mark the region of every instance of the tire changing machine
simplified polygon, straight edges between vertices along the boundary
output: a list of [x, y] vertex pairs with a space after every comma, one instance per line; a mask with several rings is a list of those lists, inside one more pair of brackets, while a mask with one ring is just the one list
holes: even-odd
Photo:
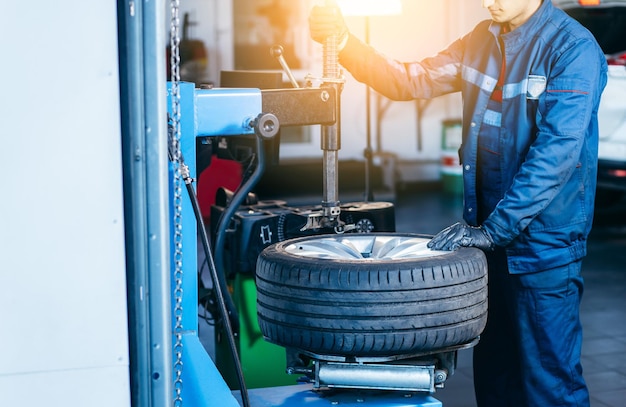
[[[168, 102], [170, 119], [177, 116], [178, 120], [170, 130], [170, 192], [175, 210], [170, 219], [171, 228], [172, 287], [173, 350], [175, 374], [174, 388], [183, 406], [227, 407], [231, 406], [272, 407], [326, 406], [441, 407], [442, 403], [431, 395], [456, 368], [456, 350], [473, 346], [476, 342], [443, 351], [446, 362], [444, 371], [435, 368], [434, 364], [400, 363], [402, 357], [378, 358], [329, 358], [325, 356], [309, 355], [317, 367], [311, 381], [311, 370], [286, 361], [290, 353], [283, 348], [264, 342], [257, 334], [254, 277], [237, 275], [235, 282], [235, 292], [232, 298], [226, 287], [224, 256], [227, 232], [234, 226], [245, 230], [243, 238], [249, 233], [258, 236], [265, 246], [274, 243], [281, 233], [272, 226], [272, 221], [283, 216], [285, 211], [304, 220], [303, 234], [340, 233], [373, 227], [369, 221], [342, 218], [342, 208], [337, 198], [337, 153], [339, 149], [340, 95], [342, 84], [336, 62], [326, 63], [332, 44], [326, 44], [325, 49], [324, 79], [320, 88], [283, 89], [264, 91], [257, 89], [197, 89], [189, 83], [168, 84]], [[229, 204], [217, 213], [222, 219], [214, 228], [214, 244], [215, 262], [210, 253], [207, 260], [213, 264], [215, 292], [224, 306], [222, 322], [227, 328], [218, 335], [230, 336], [235, 345], [231, 346], [235, 372], [239, 369], [239, 390], [228, 377], [227, 359], [228, 347], [217, 344], [216, 349], [219, 370], [200, 342], [197, 334], [198, 314], [197, 230], [206, 237], [206, 232], [193, 197], [191, 184], [196, 176], [196, 142], [227, 146], [236, 136], [255, 139], [257, 160], [256, 170], [229, 200]], [[262, 203], [249, 207], [242, 206], [252, 188], [262, 175], [265, 163], [264, 140], [273, 139], [280, 126], [322, 124], [322, 148], [324, 155], [324, 195], [321, 206], [304, 211], [281, 206], [269, 211]], [[277, 385], [248, 389], [242, 376], [270, 376], [287, 368], [290, 374], [303, 374], [310, 377], [305, 383], [286, 385], [284, 379]], [[263, 343], [244, 357], [263, 358], [265, 365], [249, 373], [239, 360], [241, 348], [252, 349], [247, 343]], [[265, 224], [253, 222], [246, 227], [246, 218], [270, 218]], [[190, 192], [188, 196], [181, 193], [180, 174]], [[171, 109], [174, 97], [178, 102], [178, 114]], [[230, 240], [230, 246], [237, 246], [238, 240]]]
[[[357, 368], [363, 364], [356, 360], [354, 373], [344, 364], [327, 361], [321, 363], [323, 374], [337, 377], [336, 384], [323, 378], [315, 383], [298, 383], [297, 376], [286, 376], [294, 385], [285, 385], [285, 378], [277, 379], [283, 385], [231, 391], [235, 386], [220, 370], [209, 356], [198, 338], [198, 275], [197, 268], [198, 227], [191, 199], [184, 194], [181, 203], [182, 232], [180, 239], [183, 266], [180, 309], [176, 308], [176, 283], [172, 280], [172, 316], [181, 315], [181, 346], [173, 352], [181, 352], [181, 397], [185, 405], [215, 407], [235, 406], [248, 404], [252, 407], [347, 406], [370, 406], [441, 407], [441, 402], [432, 397], [438, 373], [431, 367], [408, 371], [394, 368], [393, 362], [385, 370], [367, 371]], [[296, 125], [330, 123], [334, 121], [336, 94], [333, 89], [294, 89], [271, 91], [263, 91], [256, 89], [195, 89], [192, 83], [180, 83], [181, 118], [180, 127], [180, 150], [183, 158], [196, 157], [196, 139], [211, 137], [218, 143], [227, 143], [230, 136], [255, 135], [259, 152], [263, 150], [263, 139], [271, 138], [281, 124]], [[247, 348], [248, 360], [259, 357], [267, 364], [249, 374], [276, 377], [276, 371], [286, 372], [286, 349], [264, 342], [260, 348], [253, 349], [245, 343], [259, 342], [256, 320], [256, 307], [250, 303], [254, 286], [253, 278], [238, 275], [235, 280], [237, 308], [241, 314], [230, 322], [242, 347]], [[313, 229], [327, 232], [337, 228], [356, 228], [355, 224], [348, 224], [340, 218], [340, 211], [334, 212], [330, 221], [324, 205], [296, 216], [304, 216]], [[286, 106], [307, 106], [309, 117], [314, 109], [313, 119], [283, 118], [279, 108], [276, 115], [263, 108], [279, 99], [283, 99]], [[244, 217], [276, 218], [276, 214], [268, 213], [261, 202], [252, 208], [244, 209]], [[240, 211], [237, 194], [248, 196], [247, 192], [240, 191], [231, 199], [232, 213], [225, 207], [222, 218], [229, 219]], [[217, 344], [216, 359], [220, 365], [228, 366], [228, 347]], [[218, 232], [215, 238], [216, 265], [223, 268], [223, 259], [216, 254], [225, 249], [223, 239]], [[276, 241], [271, 228], [259, 225], [261, 235], [266, 237], [266, 245]], [[259, 165], [248, 181], [253, 184], [263, 170], [263, 153], [259, 153]], [[379, 374], [396, 377], [397, 385], [387, 381], [376, 386], [376, 378]], [[191, 180], [196, 176], [195, 159], [185, 161]], [[298, 369], [291, 368], [289, 373], [299, 375]], [[243, 402], [242, 391], [247, 392], [247, 402]], [[172, 247], [172, 258], [176, 259], [174, 243]], [[173, 179], [173, 167], [170, 172]]]

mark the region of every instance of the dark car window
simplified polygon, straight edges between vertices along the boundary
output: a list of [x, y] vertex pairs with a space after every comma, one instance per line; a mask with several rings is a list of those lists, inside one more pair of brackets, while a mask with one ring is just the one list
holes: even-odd
[[605, 54], [614, 54], [626, 50], [626, 7], [612, 7], [610, 8], [579, 8], [564, 10], [570, 15], [592, 32]]

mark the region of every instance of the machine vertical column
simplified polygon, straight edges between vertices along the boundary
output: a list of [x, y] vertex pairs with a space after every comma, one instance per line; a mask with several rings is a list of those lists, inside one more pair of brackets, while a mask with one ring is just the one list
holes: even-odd
[[336, 99], [336, 122], [332, 125], [323, 125], [321, 129], [321, 148], [323, 151], [323, 196], [322, 205], [324, 218], [331, 224], [339, 217], [340, 211], [338, 196], [338, 152], [341, 147], [340, 126], [340, 93], [342, 89], [342, 82], [340, 76], [337, 45], [338, 40], [337, 35], [332, 35], [327, 38], [324, 44], [323, 55], [323, 82], [322, 87], [334, 87], [338, 96]]

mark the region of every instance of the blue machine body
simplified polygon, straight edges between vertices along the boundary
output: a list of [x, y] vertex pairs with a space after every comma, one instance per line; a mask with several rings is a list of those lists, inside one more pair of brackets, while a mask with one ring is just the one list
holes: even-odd
[[[211, 358], [200, 341], [198, 333], [197, 231], [197, 226], [190, 198], [181, 190], [182, 196], [182, 265], [183, 269], [182, 280], [182, 325], [183, 329], [182, 374], [182, 397], [184, 405], [208, 407], [238, 407], [239, 404], [226, 384]], [[198, 116], [202, 116], [205, 124], [211, 122], [211, 115], [215, 118], [214, 128], [223, 131], [230, 129], [235, 134], [242, 134], [244, 117], [233, 108], [236, 103], [235, 97], [228, 97], [230, 110], [222, 110], [222, 98], [218, 97], [222, 92], [216, 92], [214, 98], [207, 95], [208, 90], [196, 91], [193, 83], [180, 83], [180, 149], [192, 178], [196, 178], [196, 147], [195, 140], [201, 128], [205, 134], [210, 130], [199, 126]], [[241, 102], [247, 104], [249, 109], [260, 111], [260, 101], [258, 106], [250, 107], [255, 97], [242, 97]], [[173, 169], [170, 164], [170, 196], [174, 195], [173, 180]], [[168, 83], [168, 110], [171, 106], [171, 87]], [[173, 343], [176, 343], [174, 318], [172, 322]], [[171, 240], [172, 259], [174, 259], [173, 237]], [[173, 226], [173, 208], [169, 208], [171, 212], [170, 218]], [[171, 287], [176, 286], [173, 271]], [[172, 306], [176, 303], [172, 289]], [[172, 260], [171, 269], [176, 269]], [[201, 93], [202, 97], [196, 97], [196, 93]], [[172, 307], [172, 315], [176, 312]]]
[[[182, 190], [182, 265], [183, 269], [182, 286], [182, 324], [183, 328], [182, 343], [182, 393], [183, 405], [197, 407], [239, 407], [240, 393], [229, 389], [213, 361], [204, 348], [198, 337], [197, 225], [190, 199]], [[207, 136], [232, 136], [255, 133], [251, 123], [262, 111], [262, 95], [259, 89], [196, 89], [193, 83], [180, 83], [180, 148], [192, 178], [196, 179], [196, 138]], [[343, 390], [321, 397], [313, 389], [311, 384], [298, 384], [292, 386], [252, 389], [248, 391], [251, 407], [302, 407], [322, 407], [336, 401], [342, 406], [421, 407], [441, 407], [442, 403], [427, 394], [407, 394], [403, 392], [362, 392]], [[173, 197], [173, 170], [170, 165], [170, 193]], [[168, 110], [171, 106], [171, 85], [168, 83]], [[172, 327], [173, 338], [171, 343], [176, 343], [174, 321]], [[172, 289], [172, 306], [176, 303]], [[172, 278], [171, 287], [177, 286]], [[174, 247], [172, 243], [171, 248], [173, 260]], [[172, 308], [172, 316], [177, 312]]]
[[195, 91], [196, 136], [222, 136], [254, 134], [254, 130], [250, 124], [262, 111], [262, 96], [259, 89], [235, 89], [217, 88], [215, 89], [199, 89]]
[[321, 396], [311, 390], [311, 385], [305, 383], [300, 385], [255, 389], [250, 391], [250, 400], [252, 407], [327, 407], [332, 404], [342, 407], [366, 407], [370, 406], [381, 407], [442, 407], [442, 403], [429, 395], [400, 392], [364, 392], [353, 390], [339, 391], [333, 394]]

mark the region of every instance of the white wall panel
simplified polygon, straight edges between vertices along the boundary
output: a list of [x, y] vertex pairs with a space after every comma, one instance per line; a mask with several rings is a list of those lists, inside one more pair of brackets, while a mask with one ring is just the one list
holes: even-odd
[[103, 0], [92, 1], [60, 0], [53, 2], [4, 2], [0, 40], [4, 54], [0, 68], [3, 85], [1, 138], [3, 157], [0, 161], [2, 184], [0, 207], [0, 392], [6, 405], [35, 406], [129, 406], [128, 355], [121, 150], [117, 46], [117, 12], [115, 2]]

